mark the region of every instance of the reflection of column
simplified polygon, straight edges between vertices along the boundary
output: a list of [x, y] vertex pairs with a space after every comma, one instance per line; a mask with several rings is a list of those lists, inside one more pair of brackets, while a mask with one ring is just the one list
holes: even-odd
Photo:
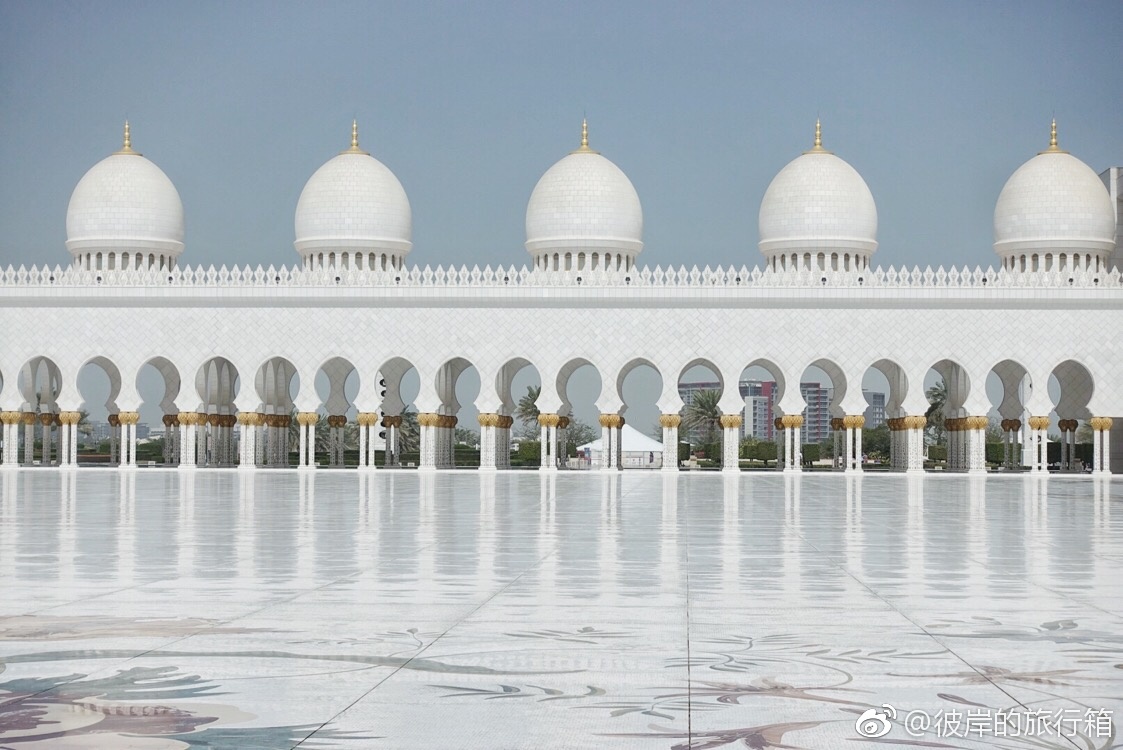
[[115, 536], [117, 543], [117, 568], [113, 575], [115, 582], [120, 583], [125, 589], [135, 580], [136, 544], [136, 475], [133, 471], [119, 474], [118, 501], [118, 526]]
[[679, 468], [678, 454], [679, 444], [679, 428], [681, 424], [681, 416], [677, 414], [661, 414], [659, 420], [662, 427], [663, 443], [662, 470], [670, 472], [677, 472]]
[[739, 429], [742, 423], [742, 415], [738, 414], [723, 414], [718, 418], [723, 432], [722, 445], [722, 471], [728, 473], [736, 473], [740, 471], [739, 462]]
[[1110, 434], [1113, 421], [1111, 417], [1093, 417], [1088, 421], [1093, 431], [1093, 474], [1098, 476], [1111, 475], [1110, 462], [1111, 458], [1110, 441]]
[[181, 580], [193, 576], [196, 549], [195, 538], [194, 510], [195, 494], [195, 471], [181, 473], [178, 478], [179, 519], [176, 527], [178, 555], [177, 576]]
[[723, 594], [726, 601], [735, 601], [739, 596], [740, 564], [741, 558], [740, 547], [739, 498], [740, 478], [734, 473], [727, 473], [723, 478], [723, 514], [721, 532], [721, 574]]
[[680, 536], [678, 525], [678, 477], [666, 473], [662, 478], [662, 511], [660, 541], [660, 566], [663, 591], [676, 590], [681, 584], [679, 577], [679, 554], [678, 543]]

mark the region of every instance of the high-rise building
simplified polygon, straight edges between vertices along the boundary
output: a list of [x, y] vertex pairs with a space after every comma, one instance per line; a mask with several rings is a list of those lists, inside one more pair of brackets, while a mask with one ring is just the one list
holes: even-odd
[[866, 399], [868, 404], [864, 412], [865, 422], [864, 428], [869, 429], [876, 428], [886, 423], [885, 398], [885, 393], [869, 391], [863, 388], [863, 395]]

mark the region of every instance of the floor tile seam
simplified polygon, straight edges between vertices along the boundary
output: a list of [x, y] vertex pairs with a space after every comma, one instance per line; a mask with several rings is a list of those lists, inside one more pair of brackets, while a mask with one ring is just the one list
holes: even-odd
[[439, 635], [428, 643], [421, 649], [409, 657], [401, 664], [342, 709], [324, 721], [296, 744], [291, 747], [294, 750], [316, 735], [322, 729], [338, 719], [392, 678], [413, 661], [419, 658], [446, 635], [504, 592], [526, 573], [538, 567], [546, 560], [557, 553], [557, 543], [532, 566], [502, 587], [473, 609], [448, 627]]
[[844, 566], [837, 566], [844, 574], [848, 576], [904, 619], [911, 624], [944, 649], [995, 689], [1023, 708], [1029, 710], [1020, 700], [994, 681], [949, 645], [941, 640], [940, 638], [881, 595], [867, 583]]

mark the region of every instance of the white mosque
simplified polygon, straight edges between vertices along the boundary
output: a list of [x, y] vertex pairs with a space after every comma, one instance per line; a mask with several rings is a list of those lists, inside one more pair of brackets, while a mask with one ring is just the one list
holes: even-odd
[[[407, 194], [391, 170], [360, 147], [356, 126], [349, 146], [310, 176], [295, 210], [295, 263], [266, 268], [202, 268], [183, 264], [185, 218], [180, 197], [165, 173], [133, 149], [127, 123], [123, 147], [92, 167], [75, 187], [66, 215], [68, 265], [0, 271], [0, 415], [3, 423], [1, 467], [77, 467], [78, 372], [90, 363], [103, 369], [111, 382], [108, 407], [123, 470], [135, 469], [139, 372], [150, 365], [163, 377], [168, 463], [186, 471], [202, 466], [287, 466], [289, 424], [299, 423], [299, 469], [314, 469], [315, 426], [323, 413], [334, 432], [353, 419], [360, 430], [359, 470], [375, 470], [376, 444], [390, 470], [398, 467], [403, 375], [416, 370], [421, 471], [451, 468], [457, 380], [470, 367], [479, 374], [480, 471], [508, 469], [516, 373], [532, 365], [540, 375], [541, 470], [564, 468], [571, 374], [591, 364], [601, 375], [599, 468], [619, 470], [624, 380], [635, 367], [650, 366], [662, 377], [663, 471], [676, 471], [682, 373], [703, 364], [719, 376], [725, 471], [735, 472], [743, 400], [736, 385], [745, 367], [763, 367], [777, 383], [779, 469], [800, 472], [801, 374], [813, 365], [831, 377], [839, 471], [862, 471], [863, 378], [872, 367], [887, 378], [893, 470], [923, 472], [926, 375], [935, 369], [947, 387], [948, 469], [985, 472], [984, 435], [992, 407], [999, 412], [1006, 442], [1005, 467], [1045, 472], [1047, 430], [1062, 435], [1062, 468], [1074, 467], [1075, 433], [1082, 422], [1093, 429], [1093, 475], [1123, 471], [1123, 259], [1118, 248], [1118, 170], [1106, 181], [1058, 145], [1054, 122], [1051, 141], [1012, 175], [998, 197], [993, 220], [997, 267], [947, 270], [876, 265], [877, 211], [871, 192], [855, 168], [823, 147], [818, 125], [812, 147], [783, 168], [764, 192], [759, 219], [762, 266], [652, 268], [641, 263], [643, 218], [640, 200], [624, 171], [589, 146], [587, 126], [578, 147], [548, 169], [531, 192], [526, 215], [527, 263], [502, 268], [430, 267], [411, 260], [412, 215]], [[992, 372], [1002, 384], [1002, 399], [992, 404], [985, 383]], [[322, 400], [313, 383], [321, 371], [331, 386]], [[344, 383], [358, 375], [358, 393], [349, 398]]]

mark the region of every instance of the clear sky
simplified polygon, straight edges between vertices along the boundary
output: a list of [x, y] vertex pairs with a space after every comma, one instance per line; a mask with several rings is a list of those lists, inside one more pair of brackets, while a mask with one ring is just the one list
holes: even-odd
[[415, 211], [413, 264], [524, 264], [524, 211], [538, 176], [577, 144], [582, 113], [589, 116], [592, 144], [629, 174], [644, 204], [646, 245], [640, 264], [757, 264], [757, 215], [762, 195], [776, 171], [810, 145], [816, 114], [823, 118], [825, 144], [864, 175], [878, 204], [881, 264], [992, 264], [992, 211], [1000, 188], [1015, 168], [1047, 144], [1049, 118], [1056, 112], [1062, 145], [1098, 171], [1123, 163], [1123, 3], [996, 2], [763, 4], [741, 2], [487, 3], [160, 3], [0, 2], [0, 264], [65, 263], [65, 212], [71, 191], [86, 169], [119, 147], [123, 119], [131, 119], [134, 146], [166, 171], [182, 195], [186, 213], [186, 264], [293, 264], [293, 212], [302, 185], [319, 165], [348, 145], [351, 118], [359, 118], [363, 146], [399, 175]]

